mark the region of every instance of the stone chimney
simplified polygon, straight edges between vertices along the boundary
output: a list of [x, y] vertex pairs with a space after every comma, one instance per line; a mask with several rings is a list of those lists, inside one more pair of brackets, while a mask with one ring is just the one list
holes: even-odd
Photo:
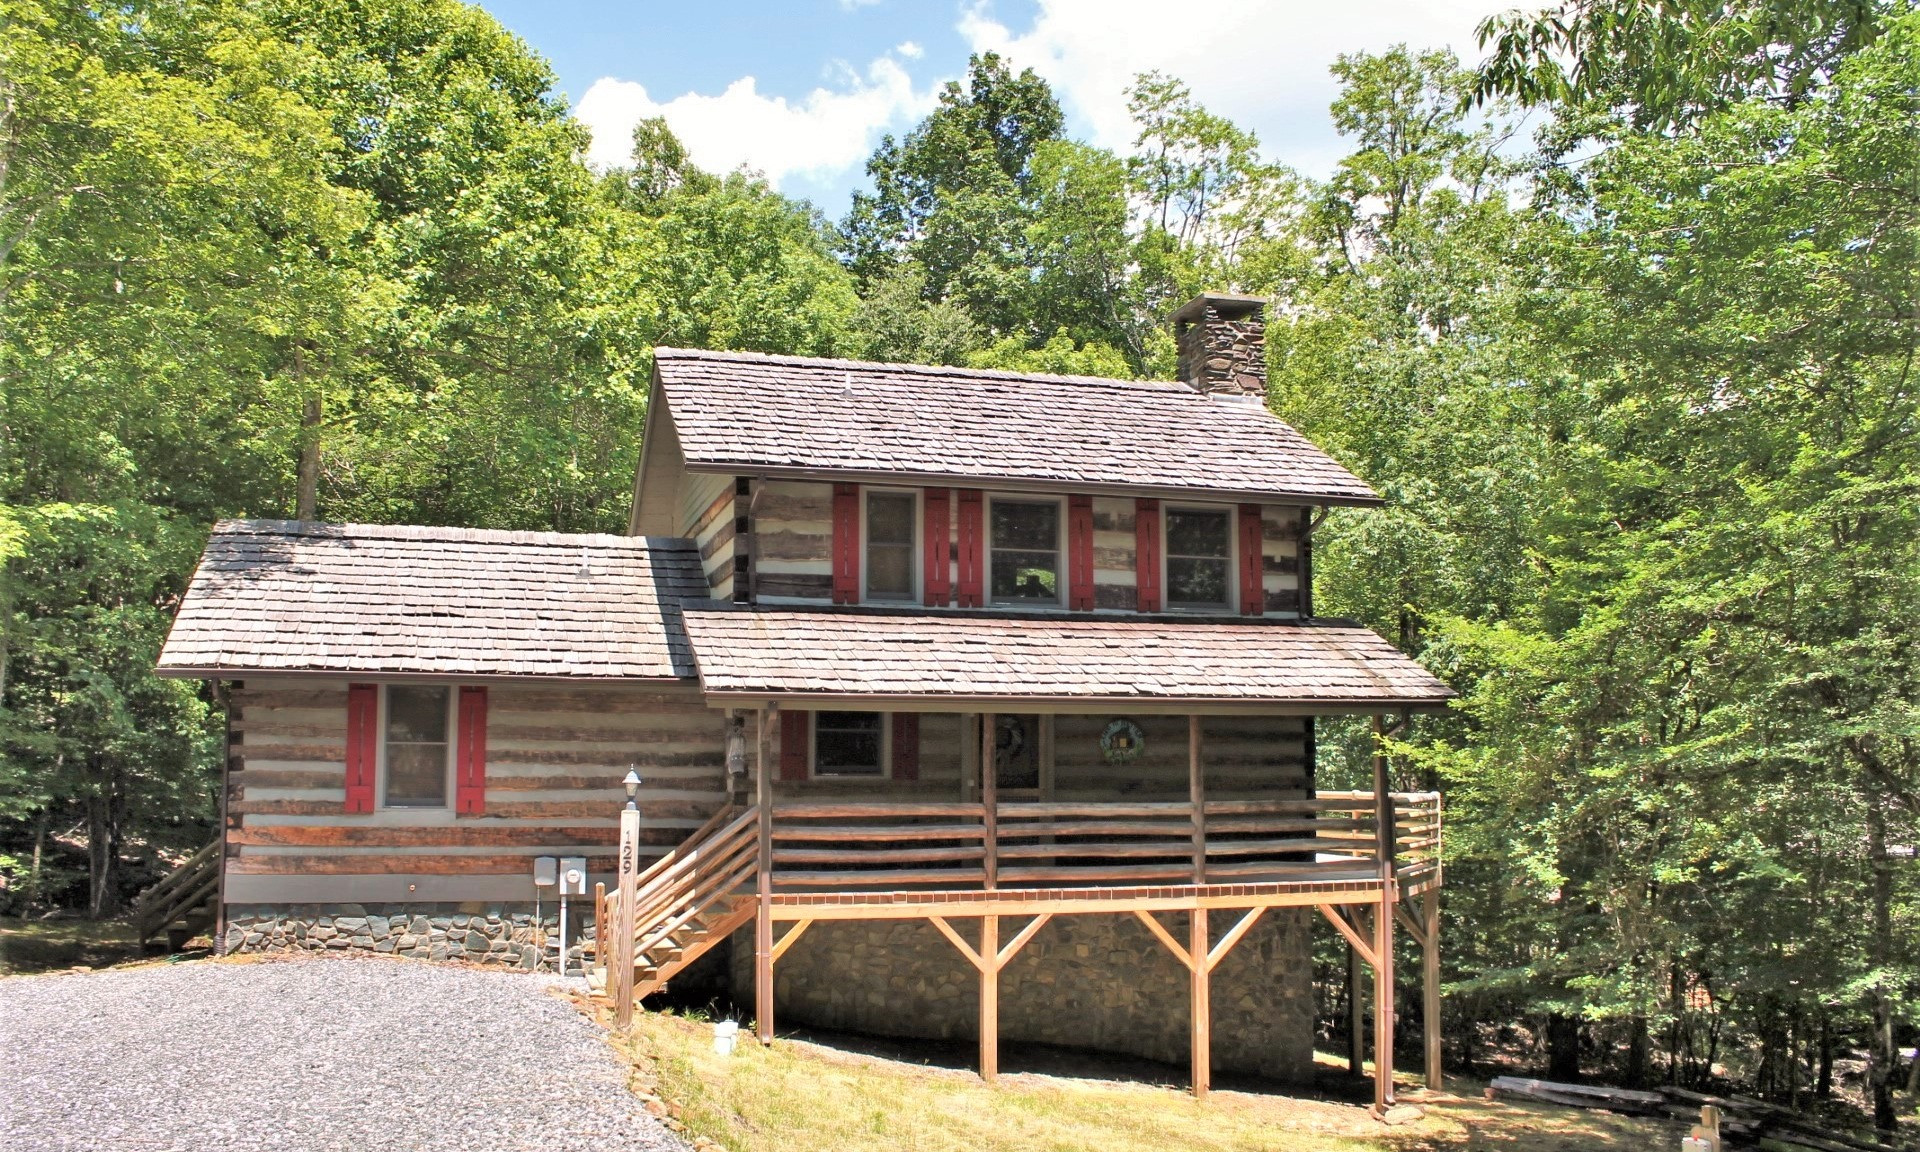
[[1178, 356], [1179, 379], [1203, 393], [1265, 400], [1267, 383], [1264, 347], [1265, 298], [1206, 292], [1179, 308], [1173, 317]]

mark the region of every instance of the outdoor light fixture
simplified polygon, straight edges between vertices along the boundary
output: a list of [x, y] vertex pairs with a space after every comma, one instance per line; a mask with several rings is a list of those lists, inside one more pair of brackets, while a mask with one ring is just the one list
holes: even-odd
[[630, 768], [623, 781], [628, 800], [627, 809], [637, 811], [637, 792], [643, 781], [634, 769]]
[[729, 715], [726, 732], [725, 751], [725, 760], [727, 771], [730, 777], [739, 778], [746, 776], [746, 745], [744, 727], [744, 717], [735, 712]]

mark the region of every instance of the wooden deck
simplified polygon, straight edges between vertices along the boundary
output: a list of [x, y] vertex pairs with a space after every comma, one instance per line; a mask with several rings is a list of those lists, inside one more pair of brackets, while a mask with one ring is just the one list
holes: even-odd
[[[1210, 971], [1270, 909], [1315, 907], [1348, 944], [1356, 961], [1374, 969], [1376, 1108], [1392, 1106], [1393, 931], [1403, 928], [1422, 948], [1428, 1082], [1438, 1085], [1438, 898], [1442, 878], [1439, 794], [1388, 792], [1383, 761], [1376, 763], [1377, 791], [1324, 793], [1301, 799], [1210, 800], [1205, 796], [1198, 717], [1190, 727], [1191, 790], [1188, 801], [1000, 803], [987, 773], [977, 802], [774, 802], [763, 734], [754, 804], [730, 805], [679, 848], [641, 872], [627, 832], [639, 813], [623, 815], [619, 889], [607, 897], [596, 923], [613, 928], [598, 953], [608, 961], [607, 986], [623, 1026], [635, 1002], [749, 918], [755, 924], [756, 1028], [762, 1042], [773, 1040], [773, 970], [780, 957], [817, 921], [924, 919], [940, 930], [980, 975], [980, 1071], [989, 1080], [997, 1073], [998, 973], [1052, 916], [1105, 914], [1137, 917], [1191, 974], [1193, 1087], [1202, 1096], [1210, 1083]], [[1159, 917], [1168, 912], [1186, 913], [1184, 943]], [[963, 918], [981, 922], [972, 943], [950, 923]], [[1025, 919], [1002, 945], [1001, 919]], [[1232, 919], [1216, 934], [1208, 918], [1215, 912]]]

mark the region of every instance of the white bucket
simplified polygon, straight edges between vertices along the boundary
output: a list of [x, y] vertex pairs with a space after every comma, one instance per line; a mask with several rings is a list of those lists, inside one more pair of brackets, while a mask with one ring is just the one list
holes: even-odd
[[717, 1021], [713, 1026], [713, 1047], [716, 1054], [722, 1056], [731, 1055], [735, 1047], [739, 1026], [736, 1020]]

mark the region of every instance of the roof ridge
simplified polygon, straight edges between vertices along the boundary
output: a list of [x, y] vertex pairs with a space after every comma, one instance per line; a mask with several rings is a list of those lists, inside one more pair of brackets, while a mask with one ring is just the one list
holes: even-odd
[[609, 533], [579, 533], [398, 524], [347, 523], [257, 518], [231, 518], [218, 521], [212, 528], [213, 535], [249, 535], [343, 539], [375, 539], [530, 545], [554, 547], [602, 547], [641, 551], [679, 551], [695, 547], [694, 542], [681, 537], [661, 536], [633, 536]]
[[656, 358], [695, 360], [699, 359], [784, 364], [868, 372], [906, 373], [939, 376], [961, 376], [1029, 383], [1065, 384], [1188, 394], [1203, 400], [1205, 395], [1178, 381], [1136, 380], [1073, 374], [1029, 373], [1008, 370], [751, 352], [691, 349], [657, 345], [653, 351]]

